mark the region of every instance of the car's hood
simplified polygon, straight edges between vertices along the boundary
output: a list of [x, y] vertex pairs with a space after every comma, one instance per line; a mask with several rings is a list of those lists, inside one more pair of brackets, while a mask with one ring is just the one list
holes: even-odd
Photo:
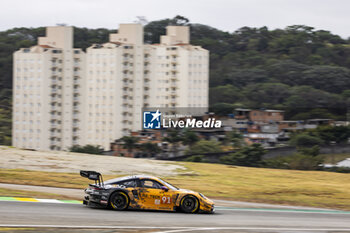
[[199, 192], [195, 192], [191, 190], [185, 189], [179, 189], [178, 191], [182, 193], [190, 193], [195, 194], [193, 193], [197, 193]]
[[200, 192], [191, 191], [193, 190], [183, 189], [179, 189], [178, 191], [182, 193], [195, 194], [199, 195], [201, 198], [207, 202], [211, 203], [209, 204], [214, 204], [214, 202], [210, 199], [202, 194], [198, 193]]

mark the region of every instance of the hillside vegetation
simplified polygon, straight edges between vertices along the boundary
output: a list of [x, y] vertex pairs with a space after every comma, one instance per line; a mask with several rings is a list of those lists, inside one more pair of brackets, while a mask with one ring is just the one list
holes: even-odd
[[[258, 28], [243, 27], [233, 32], [226, 32], [201, 24], [191, 24], [188, 19], [178, 16], [174, 18], [150, 22], [144, 27], [146, 43], [159, 43], [159, 36], [165, 34], [165, 26], [170, 25], [189, 25], [191, 29], [191, 44], [202, 46], [210, 51], [210, 105], [212, 110], [219, 114], [231, 113], [235, 107], [261, 108], [273, 108], [286, 110], [287, 117], [291, 119], [324, 118], [344, 119], [347, 105], [350, 99], [350, 52], [349, 41], [324, 30], [319, 30], [303, 25], [295, 25], [280, 29], [270, 30], [266, 27]], [[44, 36], [45, 28], [14, 28], [0, 33], [0, 144], [10, 144], [11, 122], [12, 53], [22, 47], [28, 47], [35, 44], [38, 36]], [[74, 46], [85, 49], [93, 43], [102, 43], [108, 41], [108, 34], [116, 31], [105, 29], [74, 28]]]

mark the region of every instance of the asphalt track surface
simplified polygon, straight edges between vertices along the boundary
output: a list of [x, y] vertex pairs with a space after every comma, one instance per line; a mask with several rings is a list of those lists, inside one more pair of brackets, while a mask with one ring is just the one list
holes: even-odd
[[258, 209], [218, 208], [215, 214], [191, 214], [167, 212], [130, 210], [121, 212], [110, 210], [89, 208], [79, 204], [64, 204], [0, 201], [0, 229], [11, 229], [11, 227], [30, 227], [38, 229], [36, 232], [49, 231], [50, 229], [56, 232], [66, 232], [85, 229], [90, 232], [120, 232], [212, 232], [315, 232], [350, 232], [350, 212], [313, 211], [278, 210]]

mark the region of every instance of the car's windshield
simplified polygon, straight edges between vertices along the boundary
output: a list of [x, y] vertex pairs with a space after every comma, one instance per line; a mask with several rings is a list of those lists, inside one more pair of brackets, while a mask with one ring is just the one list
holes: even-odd
[[180, 189], [176, 187], [177, 186], [172, 185], [169, 183], [161, 179], [158, 179], [171, 189], [176, 190]]

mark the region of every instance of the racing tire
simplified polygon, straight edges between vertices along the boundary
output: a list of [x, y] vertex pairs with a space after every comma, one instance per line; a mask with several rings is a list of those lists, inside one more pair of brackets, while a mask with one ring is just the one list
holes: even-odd
[[183, 197], [180, 203], [180, 207], [183, 212], [188, 213], [196, 213], [199, 209], [199, 202], [197, 198], [191, 195], [186, 195], [188, 196]]
[[113, 210], [119, 210], [117, 211], [126, 210], [128, 208], [129, 204], [130, 201], [128, 195], [123, 192], [114, 192], [111, 197], [109, 202], [110, 206]]

